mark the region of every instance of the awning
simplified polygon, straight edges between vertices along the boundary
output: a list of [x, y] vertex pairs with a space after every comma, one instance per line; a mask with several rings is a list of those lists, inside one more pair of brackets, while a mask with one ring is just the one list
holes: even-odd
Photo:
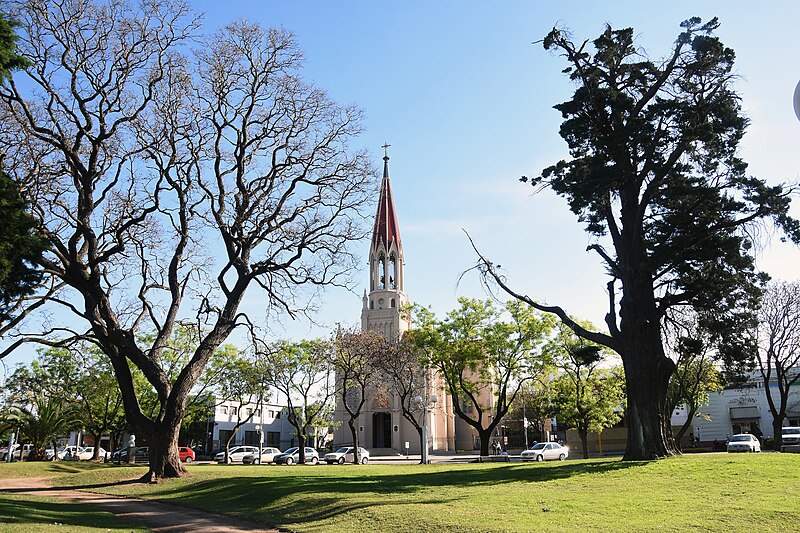
[[730, 418], [732, 421], [739, 420], [756, 420], [761, 418], [760, 412], [757, 407], [749, 406], [751, 407], [730, 407]]

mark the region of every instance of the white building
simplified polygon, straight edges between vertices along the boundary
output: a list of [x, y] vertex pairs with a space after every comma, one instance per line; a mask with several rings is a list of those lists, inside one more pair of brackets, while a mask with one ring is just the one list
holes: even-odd
[[252, 418], [240, 426], [230, 445], [259, 445], [259, 433], [256, 426], [261, 425], [264, 446], [276, 447], [283, 450], [296, 444], [295, 428], [288, 422], [286, 415], [286, 407], [275, 404], [264, 404], [260, 407], [255, 404], [249, 404], [241, 405], [237, 402], [222, 402], [216, 406], [213, 419], [209, 421], [209, 431], [212, 436], [211, 448], [216, 449], [224, 446], [239, 420], [247, 419], [252, 413]]
[[[745, 383], [739, 386], [727, 388], [718, 393], [710, 393], [708, 405], [701, 407], [698, 414], [693, 421], [691, 432], [705, 444], [717, 440], [724, 440], [731, 435], [739, 433], [749, 433], [773, 439], [772, 419], [763, 382], [760, 373], [756, 372]], [[800, 381], [790, 388], [787, 409], [787, 418], [783, 425], [800, 426]], [[686, 411], [682, 407], [673, 412], [672, 421], [673, 426], [680, 426], [686, 421]], [[772, 397], [777, 402], [778, 396], [777, 383], [770, 383]]]

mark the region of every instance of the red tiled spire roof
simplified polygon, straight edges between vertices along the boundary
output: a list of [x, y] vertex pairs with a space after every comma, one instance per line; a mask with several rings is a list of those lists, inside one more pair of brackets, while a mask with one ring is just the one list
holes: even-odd
[[[384, 168], [383, 177], [373, 233], [372, 244], [373, 248], [383, 245], [387, 251], [394, 241], [399, 251], [401, 248], [401, 243], [399, 227], [391, 189], [388, 165], [389, 158], [387, 153], [384, 157]], [[383, 147], [388, 149], [388, 144]]]

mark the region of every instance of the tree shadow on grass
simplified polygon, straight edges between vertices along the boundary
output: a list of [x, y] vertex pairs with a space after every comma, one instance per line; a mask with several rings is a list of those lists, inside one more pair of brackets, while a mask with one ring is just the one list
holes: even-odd
[[3, 523], [29, 526], [33, 529], [41, 529], [34, 526], [43, 526], [47, 528], [61, 528], [65, 526], [86, 527], [92, 527], [104, 530], [110, 530], [131, 531], [132, 524], [117, 518], [112, 514], [94, 509], [86, 505], [64, 501], [53, 501], [27, 497], [15, 496], [5, 496], [0, 493], [0, 514]]
[[[270, 468], [264, 468], [264, 476], [238, 476], [199, 480], [187, 484], [179, 485], [168, 482], [155, 486], [143, 496], [172, 503], [215, 512], [240, 516], [266, 523], [283, 525], [316, 522], [372, 506], [440, 504], [464, 499], [462, 494], [448, 494], [447, 488], [502, 486], [509, 483], [540, 483], [579, 476], [614, 472], [639, 467], [645, 462], [600, 461], [546, 464], [531, 463], [489, 464], [472, 464], [444, 469], [420, 467], [411, 470], [393, 467], [376, 469], [368, 467], [288, 467], [294, 475], [270, 475]], [[422, 495], [433, 488], [440, 492], [435, 496]], [[397, 499], [397, 495], [407, 495], [409, 500]], [[280, 466], [273, 471], [290, 472]]]

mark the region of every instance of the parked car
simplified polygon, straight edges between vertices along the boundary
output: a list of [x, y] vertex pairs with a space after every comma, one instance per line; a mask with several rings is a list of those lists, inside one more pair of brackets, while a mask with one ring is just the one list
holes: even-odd
[[526, 450], [521, 453], [521, 459], [524, 461], [538, 461], [540, 462], [546, 460], [564, 460], [568, 457], [569, 451], [568, 447], [567, 447], [555, 442], [545, 442], [533, 445], [530, 449]]
[[787, 426], [782, 428], [781, 433], [782, 444], [781, 447], [781, 452], [785, 451], [785, 446], [790, 445], [796, 445], [800, 444], [800, 427]]
[[64, 460], [80, 460], [80, 456], [84, 453], [84, 448], [81, 446], [70, 445], [63, 448], [59, 456], [59, 459]]
[[[286, 450], [282, 453], [274, 457], [274, 464], [282, 464], [291, 465], [299, 462], [299, 447], [293, 447]], [[305, 462], [315, 465], [319, 463], [319, 453], [313, 448], [305, 447]]]
[[[243, 456], [250, 454], [258, 454], [258, 448], [253, 446], [235, 446], [229, 449], [227, 463], [230, 464], [236, 462], [242, 462]], [[214, 456], [214, 460], [218, 462], [225, 462], [225, 454], [224, 450]]]
[[183, 462], [190, 463], [194, 461], [196, 456], [194, 450], [188, 447], [178, 447], [178, 451], [180, 459]]
[[260, 458], [259, 459], [257, 450], [255, 453], [245, 455], [242, 459], [243, 464], [269, 464], [274, 462], [274, 457], [283, 453], [278, 448], [270, 447], [263, 447]]
[[52, 460], [56, 455], [57, 453], [59, 458], [63, 455], [64, 451], [64, 447], [59, 447], [54, 451], [52, 447], [45, 449], [45, 459], [48, 460]]
[[[149, 447], [137, 447], [134, 456], [134, 463], [149, 463]], [[123, 448], [112, 453], [112, 462], [115, 464], [126, 464], [128, 461], [128, 448]]]
[[[323, 459], [329, 464], [339, 463], [337, 464], [353, 463], [354, 459], [353, 455], [354, 449], [353, 447], [339, 447], [336, 451], [326, 454]], [[367, 464], [369, 461], [369, 452], [363, 448], [359, 446], [359, 458], [361, 464]]]
[[[33, 448], [32, 444], [25, 444], [21, 445], [17, 443], [13, 445], [12, 452], [12, 461], [18, 461], [27, 458], [31, 452]], [[8, 447], [4, 447], [0, 452], [0, 461], [4, 462], [8, 460]]]
[[[81, 452], [79, 450], [78, 456], [79, 460], [87, 461], [88, 460], [92, 460], [94, 456], [94, 446], [90, 447], [83, 447]], [[100, 447], [98, 453], [98, 459], [104, 459], [107, 453], [106, 450]]]
[[760, 452], [761, 448], [759, 440], [753, 434], [735, 434], [728, 441], [727, 448], [727, 452]]

